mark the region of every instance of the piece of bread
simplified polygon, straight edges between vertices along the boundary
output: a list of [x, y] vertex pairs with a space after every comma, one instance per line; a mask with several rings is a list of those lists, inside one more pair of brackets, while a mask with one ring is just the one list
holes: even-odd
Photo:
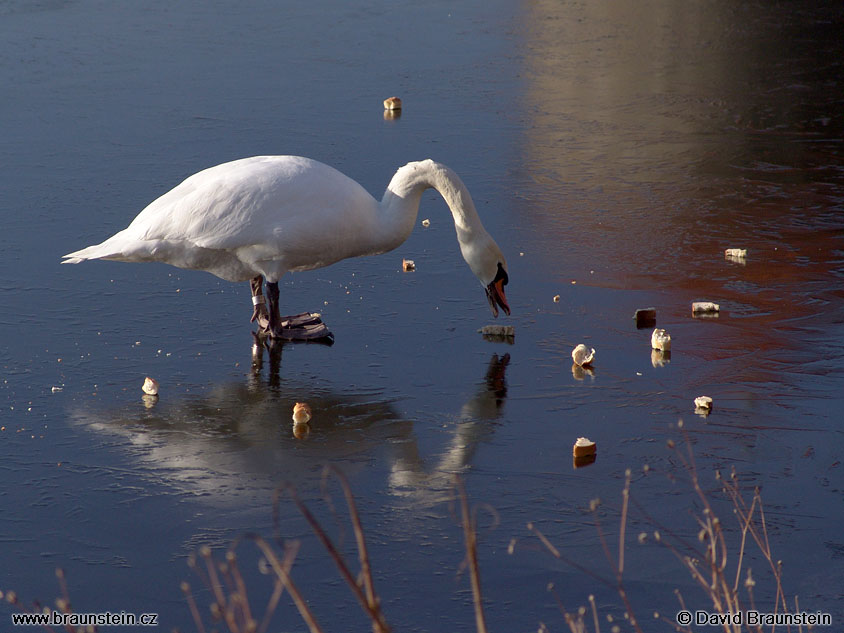
[[589, 366], [593, 361], [597, 351], [593, 348], [589, 348], [584, 344], [581, 343], [576, 346], [572, 352], [572, 359], [575, 365], [580, 366]]
[[311, 418], [311, 410], [308, 404], [303, 402], [296, 402], [293, 411], [293, 416], [294, 424], [307, 424]]
[[713, 403], [713, 399], [708, 396], [700, 396], [695, 398], [694, 403], [696, 408], [705, 409], [712, 409]]
[[720, 308], [719, 304], [712, 302], [707, 301], [703, 302], [693, 302], [692, 306], [693, 314], [708, 313], [715, 313], [719, 312]]
[[669, 352], [671, 348], [671, 338], [665, 329], [655, 328], [653, 332], [651, 341], [652, 345], [652, 349], [660, 350], [664, 352]]
[[158, 381], [150, 377], [146, 377], [143, 385], [142, 389], [145, 394], [152, 395], [157, 395], [159, 390], [159, 385]]
[[383, 101], [385, 110], [400, 110], [402, 107], [402, 103], [399, 97], [394, 96], [388, 98]]
[[596, 454], [596, 443], [584, 437], [579, 437], [573, 446], [573, 456], [577, 458]]

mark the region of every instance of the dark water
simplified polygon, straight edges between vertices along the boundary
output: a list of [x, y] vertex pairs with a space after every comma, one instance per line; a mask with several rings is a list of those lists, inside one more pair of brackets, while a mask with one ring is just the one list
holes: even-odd
[[[608, 571], [587, 503], [596, 496], [605, 500], [605, 528], [614, 540], [625, 469], [634, 470], [633, 497], [671, 531], [694, 539], [696, 502], [666, 439], [682, 440], [673, 425], [683, 418], [705, 489], [716, 493], [715, 469], [739, 471], [746, 492], [761, 487], [773, 553], [783, 561], [784, 590], [806, 610], [832, 612], [836, 627], [844, 618], [844, 511], [841, 408], [844, 383], [844, 209], [842, 8], [832, 3], [507, 3], [410, 3], [349, 7], [344, 3], [132, 4], [0, 2], [0, 120], [0, 253], [0, 419], [2, 447], [0, 588], [48, 601], [59, 592], [52, 571], [64, 567], [77, 611], [159, 612], [163, 628], [194, 629], [178, 583], [201, 584], [185, 564], [190, 553], [207, 544], [218, 554], [245, 531], [272, 535], [272, 491], [287, 480], [333, 525], [320, 497], [320, 468], [330, 462], [346, 472], [358, 497], [386, 615], [397, 630], [473, 630], [460, 529], [448, 502], [453, 472], [463, 473], [472, 500], [493, 506], [499, 525], [481, 533], [481, 567], [493, 630], [565, 629], [547, 583], [553, 582], [563, 604], [574, 609], [594, 593], [605, 610], [620, 616], [617, 595], [548, 556], [524, 526], [531, 520], [567, 555], [604, 574]], [[429, 156], [453, 167], [467, 183], [486, 225], [509, 257], [515, 345], [484, 341], [475, 331], [490, 320], [483, 294], [460, 258], [446, 207], [434, 193], [425, 194], [419, 217], [432, 220], [395, 253], [286, 278], [281, 301], [292, 310], [319, 309], [338, 337], [335, 346], [294, 345], [253, 360], [248, 290], [190, 270], [102, 262], [60, 267], [60, 255], [109, 237], [150, 201], [196, 170], [233, 158], [264, 153], [307, 155], [338, 167], [379, 197], [397, 166]], [[630, 518], [626, 579], [640, 619], [676, 608], [675, 586], [693, 609], [709, 605], [673, 557], [658, 545], [636, 546], [633, 535], [653, 527], [638, 513]], [[294, 574], [327, 631], [366, 627], [349, 592], [291, 505], [280, 514], [285, 536], [304, 538]], [[630, 315], [651, 305], [674, 340], [669, 364], [653, 366], [647, 330], [636, 330]], [[600, 457], [588, 468], [572, 470], [570, 446], [580, 434], [598, 440]], [[292, 405], [304, 399], [316, 412], [310, 437], [296, 441], [289, 425]], [[598, 349], [594, 375], [573, 377], [569, 351], [580, 341]], [[766, 562], [750, 557], [763, 608], [772, 608]], [[160, 401], [146, 408], [139, 387], [147, 374], [163, 384]], [[396, 93], [406, 102], [401, 119], [384, 120], [380, 101]], [[692, 319], [690, 303], [701, 299], [722, 305], [716, 319]], [[284, 597], [275, 630], [303, 629]], [[710, 417], [695, 416], [691, 400], [705, 393], [716, 400]], [[256, 602], [266, 595], [267, 579], [248, 567]], [[748, 248], [746, 262], [725, 260], [729, 247]], [[399, 273], [402, 256], [416, 260], [416, 273]]]

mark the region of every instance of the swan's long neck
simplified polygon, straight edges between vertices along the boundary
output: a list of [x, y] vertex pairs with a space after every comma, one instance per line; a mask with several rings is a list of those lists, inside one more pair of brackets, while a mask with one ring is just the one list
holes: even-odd
[[415, 224], [422, 194], [427, 188], [433, 188], [440, 193], [451, 210], [459, 243], [465, 259], [469, 245], [489, 237], [480, 220], [469, 192], [459, 177], [448, 167], [430, 160], [409, 163], [397, 171], [389, 184], [379, 205], [380, 224], [383, 230], [381, 238], [385, 250], [392, 250], [405, 241], [409, 236]]

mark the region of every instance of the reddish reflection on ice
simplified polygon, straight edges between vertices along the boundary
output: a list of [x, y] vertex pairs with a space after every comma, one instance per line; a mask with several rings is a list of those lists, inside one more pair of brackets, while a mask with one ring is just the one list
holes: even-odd
[[[660, 323], [685, 323], [677, 349], [706, 361], [720, 361], [705, 379], [764, 384], [762, 393], [776, 392], [807, 374], [822, 376], [840, 369], [842, 346], [841, 308], [844, 297], [844, 179], [837, 33], [800, 21], [764, 20], [728, 4], [695, 9], [660, 2], [626, 9], [588, 3], [561, 10], [554, 2], [531, 2], [523, 27], [527, 38], [525, 110], [529, 119], [523, 140], [517, 213], [541, 239], [535, 254], [561, 282], [653, 292]], [[692, 301], [711, 300], [721, 305], [720, 317], [690, 327]], [[818, 63], [808, 69], [798, 51], [811, 38]], [[783, 42], [776, 68], [764, 73], [772, 41]], [[727, 248], [748, 249], [745, 261], [725, 258]]]

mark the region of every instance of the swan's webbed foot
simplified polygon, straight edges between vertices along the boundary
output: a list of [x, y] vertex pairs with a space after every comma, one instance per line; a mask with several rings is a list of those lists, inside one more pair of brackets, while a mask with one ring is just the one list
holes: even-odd
[[292, 316], [281, 317], [278, 326], [268, 330], [267, 334], [274, 339], [289, 340], [303, 340], [310, 341], [323, 340], [327, 342], [333, 342], [333, 335], [321, 319], [319, 314], [307, 312]]
[[259, 327], [258, 335], [269, 337], [274, 340], [289, 341], [303, 340], [324, 342], [329, 344], [333, 343], [333, 335], [321, 319], [319, 314], [307, 312], [292, 316], [281, 317], [279, 311], [279, 291], [277, 282], [267, 282], [267, 294], [265, 299], [262, 293], [263, 277], [259, 275], [250, 281], [254, 307], [251, 322], [257, 321]]

